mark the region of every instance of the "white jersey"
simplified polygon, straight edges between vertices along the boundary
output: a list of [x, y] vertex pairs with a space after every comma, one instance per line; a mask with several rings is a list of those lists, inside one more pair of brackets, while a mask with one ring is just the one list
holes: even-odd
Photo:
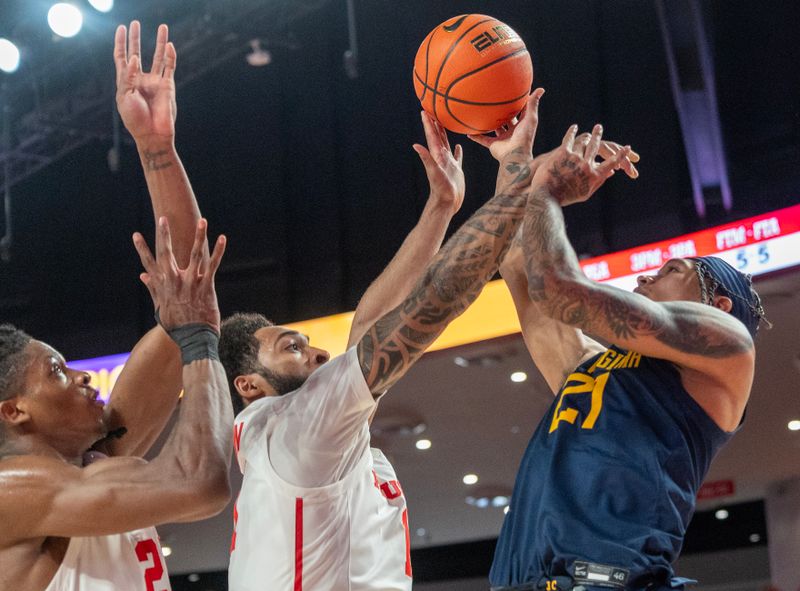
[[92, 537], [74, 537], [70, 539], [69, 545], [61, 565], [45, 591], [171, 591], [167, 570], [163, 559], [157, 532], [154, 527], [127, 533]]
[[412, 585], [406, 501], [391, 465], [380, 451], [369, 447], [368, 419], [376, 404], [366, 384], [354, 348], [317, 369], [300, 389], [284, 396], [263, 398], [249, 405], [235, 420], [234, 439], [238, 462], [245, 478], [234, 511], [235, 526], [231, 548], [229, 590], [239, 591], [409, 591]]

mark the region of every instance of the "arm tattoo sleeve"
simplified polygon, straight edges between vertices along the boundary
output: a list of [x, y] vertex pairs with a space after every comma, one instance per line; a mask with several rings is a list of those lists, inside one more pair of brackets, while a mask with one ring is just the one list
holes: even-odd
[[495, 274], [523, 218], [531, 174], [530, 159], [520, 155], [513, 155], [500, 170], [500, 180], [505, 188], [487, 202], [453, 235], [436, 256], [420, 281], [405, 301], [373, 325], [358, 345], [359, 360], [367, 382], [374, 394], [382, 393], [402, 376], [453, 319], [459, 315], [476, 299], [483, 287]]
[[712, 314], [700, 315], [698, 304], [683, 302], [657, 304], [642, 299], [640, 295], [593, 283], [584, 276], [566, 234], [561, 208], [552, 193], [553, 187], [535, 187], [526, 207], [523, 234], [523, 245], [530, 297], [537, 302], [546, 314], [559, 321], [623, 346], [634, 346], [635, 340], [650, 337], [680, 353], [715, 358], [730, 356], [747, 351], [753, 344], [719, 323]]

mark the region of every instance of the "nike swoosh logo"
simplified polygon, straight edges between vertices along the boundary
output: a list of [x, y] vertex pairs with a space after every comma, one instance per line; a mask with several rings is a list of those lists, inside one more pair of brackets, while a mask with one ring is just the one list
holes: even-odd
[[446, 32], [453, 32], [457, 30], [464, 21], [469, 15], [462, 15], [458, 20], [451, 24], [443, 27]]

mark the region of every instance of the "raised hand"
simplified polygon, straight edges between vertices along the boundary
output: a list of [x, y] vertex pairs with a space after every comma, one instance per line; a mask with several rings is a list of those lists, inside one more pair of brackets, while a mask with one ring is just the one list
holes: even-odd
[[630, 160], [631, 146], [624, 146], [609, 158], [601, 162], [597, 161], [602, 139], [602, 125], [595, 125], [587, 142], [576, 141], [577, 125], [570, 126], [559, 148], [551, 152], [534, 174], [534, 185], [545, 185], [549, 193], [553, 197], [563, 206], [588, 200], [600, 186], [618, 170], [623, 167], [626, 159]]
[[[630, 178], [634, 179], [638, 178], [639, 174], [634, 164], [640, 162], [640, 155], [631, 149], [628, 156], [621, 161], [621, 168]], [[614, 156], [625, 147], [613, 141], [605, 140], [601, 140], [598, 155], [601, 159], [606, 160]], [[578, 135], [575, 140], [575, 145], [584, 145], [584, 150], [591, 137], [591, 133], [585, 132]]]
[[496, 160], [501, 161], [510, 154], [521, 150], [523, 154], [532, 156], [533, 143], [538, 126], [538, 109], [540, 100], [545, 91], [541, 88], [537, 88], [531, 94], [525, 106], [519, 115], [506, 126], [495, 131], [495, 137], [484, 135], [468, 135], [470, 139], [489, 149], [491, 154]]
[[223, 234], [218, 239], [210, 257], [206, 245], [207, 222], [204, 218], [198, 221], [189, 264], [185, 269], [180, 269], [174, 257], [168, 221], [166, 217], [161, 217], [158, 222], [157, 254], [155, 258], [139, 232], [133, 234], [133, 241], [145, 270], [140, 276], [151, 295], [162, 326], [168, 331], [188, 324], [203, 323], [209, 325], [218, 333], [220, 329], [220, 315], [214, 283], [214, 278], [225, 250], [226, 240]]
[[419, 144], [414, 144], [413, 148], [418, 154], [425, 168], [430, 187], [429, 203], [435, 207], [442, 207], [451, 215], [455, 214], [460, 208], [463, 203], [465, 192], [465, 177], [462, 169], [463, 157], [463, 151], [460, 145], [456, 145], [455, 150], [451, 150], [445, 129], [427, 113], [423, 111], [421, 115], [427, 143], [427, 148]]
[[174, 138], [177, 111], [174, 75], [176, 64], [176, 51], [174, 45], [168, 41], [168, 28], [166, 24], [159, 25], [152, 63], [149, 73], [142, 70], [141, 51], [140, 22], [131, 21], [129, 33], [122, 24], [117, 28], [115, 36], [114, 57], [116, 72], [116, 99], [118, 110], [126, 127], [137, 142], [149, 136], [156, 136], [168, 139]]

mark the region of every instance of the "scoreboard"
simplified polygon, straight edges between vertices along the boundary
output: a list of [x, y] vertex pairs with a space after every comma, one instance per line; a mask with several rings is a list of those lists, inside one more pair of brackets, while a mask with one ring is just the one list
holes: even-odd
[[636, 286], [636, 276], [654, 272], [670, 259], [712, 255], [721, 258], [742, 272], [756, 276], [800, 265], [800, 205], [791, 207], [684, 235], [679, 237], [581, 261], [581, 267], [588, 278], [630, 291]]

